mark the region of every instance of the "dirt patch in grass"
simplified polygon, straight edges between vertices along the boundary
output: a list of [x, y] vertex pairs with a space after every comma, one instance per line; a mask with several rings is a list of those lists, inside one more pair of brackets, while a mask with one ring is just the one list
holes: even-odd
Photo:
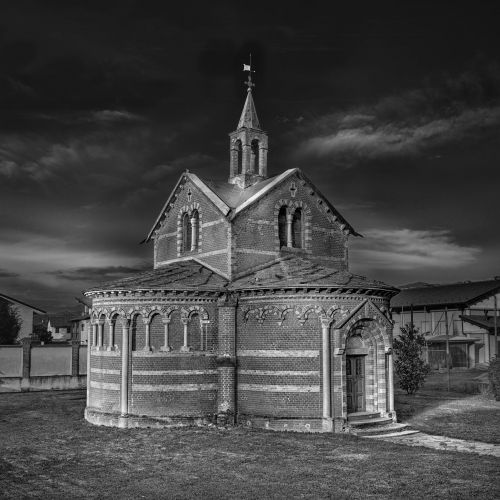
[[390, 443], [362, 440], [350, 436], [277, 433], [238, 428], [231, 430], [203, 429], [198, 428], [170, 430], [146, 429], [118, 429], [92, 426], [83, 420], [84, 393], [66, 392], [0, 394], [0, 488], [2, 498], [194, 498], [395, 498], [495, 498], [500, 487], [498, 476], [498, 460], [491, 457], [407, 447]]

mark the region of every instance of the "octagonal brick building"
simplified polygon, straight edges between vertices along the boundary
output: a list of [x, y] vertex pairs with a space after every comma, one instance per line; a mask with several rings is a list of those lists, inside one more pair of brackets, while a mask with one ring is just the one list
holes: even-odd
[[182, 174], [144, 240], [155, 247], [152, 270], [98, 286], [84, 292], [92, 301], [93, 332], [89, 351], [86, 419], [91, 423], [122, 427], [145, 426], [171, 426], [213, 423], [234, 423], [277, 430], [340, 432], [348, 430], [350, 418], [369, 414], [395, 420], [393, 398], [392, 323], [388, 315], [389, 300], [398, 290], [391, 286], [350, 273], [348, 259], [348, 238], [359, 235], [300, 169], [294, 168], [275, 176], [267, 176], [268, 137], [259, 124], [250, 85], [237, 129], [230, 134], [229, 178], [227, 182], [207, 181], [188, 171]]

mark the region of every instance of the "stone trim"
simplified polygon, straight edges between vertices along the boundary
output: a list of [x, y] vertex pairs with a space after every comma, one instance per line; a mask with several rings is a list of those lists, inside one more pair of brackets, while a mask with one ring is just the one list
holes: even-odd
[[132, 383], [132, 392], [183, 392], [202, 391], [217, 390], [217, 383], [207, 384], [157, 384], [159, 385], [151, 384], [138, 384]]
[[268, 385], [239, 383], [237, 387], [238, 387], [238, 391], [248, 391], [267, 392], [290, 393], [320, 393], [320, 385]]
[[237, 357], [302, 357], [319, 357], [319, 350], [237, 350]]
[[319, 377], [320, 373], [319, 371], [288, 371], [266, 370], [250, 370], [238, 369], [238, 374], [245, 375], [252, 375], [275, 376], [310, 376]]

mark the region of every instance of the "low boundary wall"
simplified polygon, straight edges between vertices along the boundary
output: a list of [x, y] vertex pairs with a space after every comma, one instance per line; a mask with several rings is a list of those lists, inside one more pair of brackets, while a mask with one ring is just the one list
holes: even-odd
[[39, 342], [25, 337], [20, 345], [0, 345], [0, 392], [10, 392], [75, 389], [85, 389], [87, 380], [87, 346], [76, 341], [68, 343], [56, 343], [43, 345]]

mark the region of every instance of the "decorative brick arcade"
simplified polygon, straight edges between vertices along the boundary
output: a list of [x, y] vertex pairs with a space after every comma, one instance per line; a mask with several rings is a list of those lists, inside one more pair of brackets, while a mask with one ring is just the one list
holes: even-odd
[[189, 425], [210, 423], [247, 425], [271, 429], [311, 432], [342, 432], [349, 427], [349, 414], [377, 414], [394, 420], [392, 369], [392, 323], [388, 317], [389, 299], [398, 291], [393, 287], [348, 272], [348, 237], [359, 235], [299, 169], [291, 169], [271, 178], [267, 176], [268, 139], [257, 117], [249, 78], [247, 97], [236, 131], [230, 134], [230, 175], [228, 182], [205, 181], [190, 171], [182, 174], [144, 241], [154, 245], [153, 270], [93, 288], [84, 293], [92, 299], [93, 332], [89, 356], [86, 419], [92, 423], [124, 427]]

